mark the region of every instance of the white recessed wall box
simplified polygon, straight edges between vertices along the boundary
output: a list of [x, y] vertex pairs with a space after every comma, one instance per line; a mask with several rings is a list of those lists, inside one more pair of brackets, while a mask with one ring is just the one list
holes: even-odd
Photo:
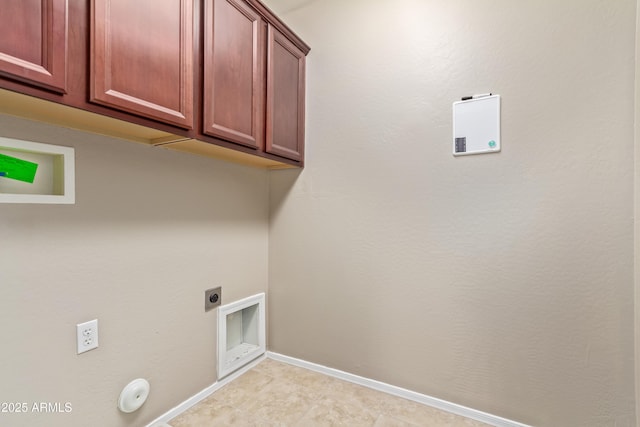
[[218, 307], [218, 377], [223, 378], [266, 352], [265, 325], [265, 294], [261, 293], [223, 306]]
[[459, 101], [453, 103], [453, 156], [500, 152], [501, 148], [500, 127], [500, 96], [489, 93], [464, 97]]
[[54, 204], [75, 204], [75, 181], [74, 152], [73, 148], [0, 137], [0, 203], [31, 203]]

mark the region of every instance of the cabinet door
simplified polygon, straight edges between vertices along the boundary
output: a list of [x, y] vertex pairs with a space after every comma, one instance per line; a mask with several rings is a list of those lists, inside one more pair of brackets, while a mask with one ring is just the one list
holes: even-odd
[[0, 27], [3, 31], [0, 35], [0, 75], [12, 78], [62, 93], [66, 91], [67, 32], [68, 5], [67, 0], [2, 0], [0, 7]]
[[90, 98], [93, 102], [189, 129], [193, 127], [193, 0], [93, 0], [91, 14], [91, 53]]
[[304, 147], [305, 99], [305, 54], [274, 27], [269, 26], [267, 93], [266, 152], [301, 162], [303, 156]]
[[251, 147], [261, 149], [264, 145], [264, 107], [265, 91], [264, 87], [265, 73], [265, 25], [260, 15], [242, 0], [210, 0], [205, 2], [204, 51], [204, 88], [203, 133]]

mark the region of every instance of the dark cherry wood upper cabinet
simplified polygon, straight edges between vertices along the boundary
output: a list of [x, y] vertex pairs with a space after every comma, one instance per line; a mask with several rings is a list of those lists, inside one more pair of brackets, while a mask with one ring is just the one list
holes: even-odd
[[265, 41], [266, 25], [261, 17], [255, 10], [242, 0], [206, 0], [205, 5], [204, 34], [204, 62], [203, 133], [258, 149], [264, 148], [264, 128], [265, 66], [266, 46]]
[[194, 45], [193, 0], [92, 0], [90, 24], [91, 28], [91, 50], [90, 101], [188, 129], [193, 127], [194, 118], [193, 111]]
[[311, 48], [259, 0], [0, 0], [0, 106], [0, 110], [39, 120], [219, 158], [272, 168], [304, 166], [305, 78], [305, 57]]
[[60, 93], [65, 93], [67, 88], [66, 81], [68, 22], [68, 0], [0, 0], [0, 27], [2, 31], [0, 35], [0, 75], [48, 89]]
[[297, 161], [302, 161], [304, 153], [305, 97], [305, 53], [296, 46], [278, 30], [269, 24], [268, 35], [267, 106], [266, 113], [266, 152]]

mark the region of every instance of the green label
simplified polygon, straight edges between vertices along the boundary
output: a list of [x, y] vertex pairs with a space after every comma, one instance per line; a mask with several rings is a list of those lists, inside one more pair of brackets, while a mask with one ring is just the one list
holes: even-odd
[[0, 154], [0, 177], [8, 178], [33, 184], [38, 166], [39, 164], [5, 155]]

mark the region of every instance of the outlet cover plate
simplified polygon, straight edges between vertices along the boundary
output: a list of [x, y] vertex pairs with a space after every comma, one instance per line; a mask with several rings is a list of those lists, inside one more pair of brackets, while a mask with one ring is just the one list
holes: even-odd
[[212, 288], [205, 291], [205, 312], [209, 311], [216, 307], [220, 306], [222, 301], [222, 292], [221, 287], [215, 287], [217, 288]]
[[79, 324], [76, 325], [77, 331], [77, 354], [80, 354], [98, 347], [98, 321], [99, 320], [95, 319], [90, 321]]

